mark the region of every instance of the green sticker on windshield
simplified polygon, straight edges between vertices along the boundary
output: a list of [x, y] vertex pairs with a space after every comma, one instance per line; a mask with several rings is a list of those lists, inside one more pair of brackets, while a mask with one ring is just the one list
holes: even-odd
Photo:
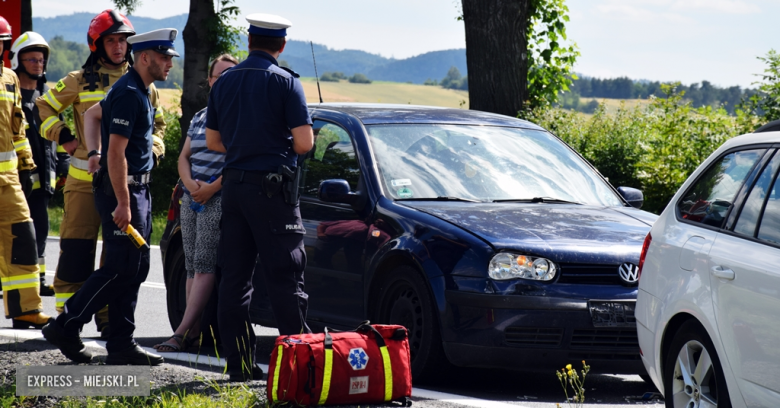
[[397, 190], [397, 195], [401, 198], [412, 198], [413, 195], [412, 190], [407, 187], [404, 187]]

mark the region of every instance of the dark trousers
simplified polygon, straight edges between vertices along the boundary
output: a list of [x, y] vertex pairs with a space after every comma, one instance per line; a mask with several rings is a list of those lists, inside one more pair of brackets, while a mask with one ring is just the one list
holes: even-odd
[[310, 331], [305, 322], [308, 303], [308, 297], [304, 291], [303, 273], [306, 261], [303, 243], [303, 227], [298, 206], [293, 207], [285, 203], [281, 193], [269, 198], [263, 193], [260, 185], [230, 180], [231, 169], [225, 172], [222, 193], [222, 215], [219, 263], [221, 271], [218, 300], [218, 319], [222, 342], [229, 370], [238, 370], [255, 362], [256, 339], [251, 325], [249, 313], [253, 288], [253, 274], [258, 254], [262, 267], [258, 269], [263, 275], [280, 334], [296, 334]]
[[[135, 345], [133, 334], [135, 327], [134, 314], [140, 286], [147, 278], [150, 266], [149, 249], [136, 248], [127, 235], [118, 229], [111, 214], [116, 209], [117, 201], [113, 195], [107, 195], [103, 189], [97, 189], [94, 194], [96, 207], [101, 219], [105, 261], [102, 267], [91, 274], [81, 288], [65, 303], [64, 312], [57, 317], [56, 324], [69, 335], [77, 335], [84, 324], [88, 323], [94, 314], [107, 305], [111, 324], [110, 336], [106, 346], [108, 352], [125, 350]], [[131, 225], [148, 241], [151, 234], [151, 199], [148, 186], [130, 186]]]
[[49, 227], [48, 204], [52, 195], [41, 188], [39, 188], [32, 191], [27, 200], [36, 235], [37, 253], [39, 258], [44, 257]]

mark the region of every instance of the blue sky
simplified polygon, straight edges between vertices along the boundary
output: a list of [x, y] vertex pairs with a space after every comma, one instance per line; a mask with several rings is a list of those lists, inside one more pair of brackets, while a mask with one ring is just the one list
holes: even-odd
[[[686, 84], [706, 80], [720, 86], [748, 86], [757, 79], [754, 75], [763, 71], [764, 65], [755, 58], [773, 48], [780, 51], [780, 25], [776, 22], [780, 11], [779, 0], [567, 0], [571, 18], [568, 28], [569, 38], [577, 43], [582, 54], [574, 70], [586, 75], [601, 77], [627, 76], [632, 78], [666, 81], [679, 80]], [[259, 12], [278, 14], [291, 20], [294, 25], [288, 32], [289, 38], [314, 41], [336, 49], [359, 49], [389, 57], [405, 58], [430, 51], [465, 47], [464, 23], [455, 21], [460, 9], [460, 0], [280, 0], [273, 2], [265, 0], [234, 0], [244, 13]], [[110, 0], [33, 0], [33, 14], [39, 18], [70, 14], [75, 11], [99, 12], [114, 5]], [[189, 0], [144, 0], [135, 15], [161, 18], [188, 12]]]

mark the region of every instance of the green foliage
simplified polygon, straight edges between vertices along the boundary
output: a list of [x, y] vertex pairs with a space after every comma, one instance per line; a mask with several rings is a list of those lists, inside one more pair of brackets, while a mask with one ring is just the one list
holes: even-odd
[[240, 13], [239, 7], [231, 5], [235, 0], [218, 0], [217, 9], [214, 17], [207, 22], [209, 42], [215, 45], [209, 58], [213, 58], [224, 53], [235, 55], [238, 50], [238, 46], [241, 34], [245, 34], [243, 29], [235, 27], [230, 23], [236, 20]]
[[[572, 82], [571, 93], [584, 97], [619, 99], [646, 99], [653, 95], [657, 97], [663, 97], [662, 83], [658, 81], [636, 81], [626, 77], [611, 78], [605, 79], [584, 77], [580, 77]], [[710, 106], [714, 108], [723, 107], [731, 114], [735, 114], [736, 109], [743, 98], [748, 98], [756, 92], [751, 89], [743, 89], [738, 86], [734, 86], [722, 88], [714, 85], [707, 80], [700, 83], [695, 83], [685, 86], [679, 86], [679, 90], [685, 92], [685, 99], [690, 100], [693, 107]]]
[[169, 207], [172, 190], [179, 179], [178, 170], [178, 159], [180, 151], [179, 143], [182, 136], [179, 120], [180, 116], [177, 110], [170, 110], [163, 108], [164, 117], [166, 124], [166, 129], [164, 137], [164, 141], [166, 148], [165, 157], [160, 163], [152, 172], [151, 194], [152, 198], [152, 210], [154, 214], [166, 213]]
[[113, 0], [114, 4], [115, 4], [117, 9], [121, 10], [125, 10], [128, 15], [132, 14], [137, 6], [141, 4], [141, 0]]
[[725, 110], [708, 107], [693, 108], [678, 89], [676, 84], [663, 86], [663, 90], [668, 95], [664, 98], [654, 98], [649, 106], [630, 109], [621, 106], [615, 113], [607, 114], [603, 106], [598, 107], [591, 118], [570, 111], [542, 106], [528, 112], [528, 119], [556, 134], [589, 161], [615, 186], [626, 186], [641, 189], [645, 195], [644, 210], [660, 213], [680, 186], [699, 165], [707, 157], [727, 139], [754, 130], [757, 117], [738, 111], [736, 116], [729, 115]]
[[441, 80], [440, 85], [444, 88], [449, 89], [453, 89], [468, 90], [468, 81], [467, 77], [463, 77], [458, 69], [453, 65], [449, 70], [446, 76]]
[[573, 110], [589, 114], [593, 114], [599, 106], [599, 103], [594, 99], [584, 104], [580, 99], [580, 94], [572, 92], [561, 93], [558, 103], [554, 106], [558, 106], [564, 109]]
[[430, 86], [435, 86], [439, 85], [438, 81], [437, 80], [433, 80], [429, 78], [423, 83], [423, 85]]
[[48, 42], [50, 47], [50, 53], [47, 65], [47, 80], [55, 82], [64, 77], [70, 72], [78, 70], [87, 59], [90, 53], [89, 49], [86, 45], [70, 41], [64, 40], [62, 36], [57, 36]]
[[568, 8], [565, 4], [565, 0], [531, 0], [531, 14], [526, 30], [526, 34], [528, 41], [528, 67], [527, 86], [529, 98], [529, 109], [541, 106], [549, 106], [556, 103], [561, 93], [569, 90], [573, 79], [578, 79], [571, 69], [580, 54], [575, 43], [566, 46], [561, 43], [567, 40], [565, 25], [569, 21]]
[[348, 79], [350, 83], [370, 84], [372, 81], [365, 75], [361, 73], [356, 73]]
[[342, 72], [325, 72], [320, 78], [321, 81], [332, 82], [338, 82], [343, 79], [348, 79], [348, 77]]
[[762, 80], [753, 84], [758, 86], [757, 93], [747, 98], [740, 104], [740, 108], [745, 111], [759, 116], [763, 122], [768, 122], [780, 119], [780, 55], [772, 48], [765, 57], [756, 57], [760, 60], [767, 64], [763, 74], [758, 74]]

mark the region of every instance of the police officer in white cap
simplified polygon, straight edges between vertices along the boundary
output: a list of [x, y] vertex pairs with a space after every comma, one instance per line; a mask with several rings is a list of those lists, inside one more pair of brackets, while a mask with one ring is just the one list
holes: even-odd
[[246, 60], [223, 73], [210, 92], [206, 125], [207, 146], [210, 150], [227, 152], [223, 173], [221, 241], [218, 264], [221, 270], [218, 299], [218, 316], [222, 342], [225, 349], [228, 372], [232, 381], [259, 380], [264, 373], [255, 365], [255, 336], [251, 326], [249, 314], [252, 290], [252, 277], [258, 252], [260, 260], [258, 272], [263, 274], [280, 334], [296, 334], [310, 331], [306, 323], [308, 298], [304, 290], [303, 273], [306, 261], [303, 245], [304, 230], [298, 205], [298, 185], [295, 177], [299, 156], [308, 152], [313, 146], [312, 120], [309, 115], [305, 96], [297, 74], [278, 65], [277, 59], [285, 46], [286, 29], [292, 24], [280, 16], [264, 14], [252, 14], [247, 17], [249, 24], [249, 54]]
[[172, 65], [172, 56], [178, 56], [173, 43], [178, 31], [174, 29], [161, 29], [127, 38], [132, 47], [135, 64], [117, 81], [104, 99], [85, 113], [85, 138], [89, 150], [89, 172], [97, 171], [93, 179], [95, 206], [101, 218], [105, 264], [89, 277], [80, 290], [66, 301], [64, 311], [56, 321], [44, 327], [43, 333], [47, 340], [59, 348], [66, 357], [81, 363], [90, 361], [91, 355], [84, 347], [79, 335], [82, 326], [91, 320], [91, 316], [107, 305], [112, 328], [106, 345], [108, 354], [104, 363], [119, 365], [159, 365], [164, 361], [161, 356], [147, 352], [138, 346], [133, 337], [135, 325], [134, 312], [140, 286], [146, 279], [150, 265], [149, 246], [137, 248], [126, 235], [130, 224], [145, 240], [149, 241], [151, 230], [151, 198], [148, 185], [153, 164], [152, 149], [152, 133], [154, 125], [155, 111], [151, 103], [149, 86], [156, 80], [165, 80]]

